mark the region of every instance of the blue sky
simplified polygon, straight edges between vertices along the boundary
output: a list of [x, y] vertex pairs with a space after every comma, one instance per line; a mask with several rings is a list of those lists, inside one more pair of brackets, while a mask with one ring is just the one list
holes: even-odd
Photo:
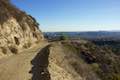
[[120, 30], [120, 0], [12, 0], [12, 3], [22, 10], [23, 10], [29, 14], [30, 14], [37, 19], [36, 20], [40, 23], [40, 29], [42, 29], [42, 31], [93, 31], [114, 30]]

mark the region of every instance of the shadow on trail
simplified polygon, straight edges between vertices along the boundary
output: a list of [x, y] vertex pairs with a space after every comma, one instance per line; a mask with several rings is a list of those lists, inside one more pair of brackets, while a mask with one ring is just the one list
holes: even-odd
[[51, 45], [49, 45], [47, 46], [41, 50], [40, 50], [36, 56], [31, 62], [31, 63], [33, 66], [31, 70], [30, 69], [30, 73], [32, 74], [32, 79], [30, 80], [52, 80], [50, 78], [50, 74], [47, 68], [49, 64], [48, 58], [49, 56], [49, 46]]

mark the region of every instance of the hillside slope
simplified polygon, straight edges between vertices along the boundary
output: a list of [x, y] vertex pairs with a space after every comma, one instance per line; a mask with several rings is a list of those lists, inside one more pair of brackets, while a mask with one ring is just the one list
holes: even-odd
[[58, 43], [53, 43], [50, 48], [49, 61], [49, 66], [48, 68], [51, 76], [51, 80], [100, 80], [98, 76], [92, 71], [91, 67], [82, 60], [81, 57], [78, 56], [75, 47], [71, 48], [69, 46], [65, 45], [67, 43], [63, 44], [60, 42]]
[[39, 26], [35, 19], [32, 16], [28, 15], [24, 12], [20, 10], [11, 4], [9, 0], [0, 0], [0, 57], [6, 56], [8, 55], [12, 55], [9, 53], [13, 53], [15, 54], [19, 51], [23, 49], [28, 48], [34, 45], [43, 40], [44, 40], [44, 38], [41, 32], [38, 27]]
[[[99, 46], [89, 41], [86, 43], [82, 43], [74, 41], [70, 42], [66, 41], [68, 42], [63, 42], [62, 44], [67, 47], [68, 47], [69, 50], [75, 50], [77, 54], [76, 54], [79, 58], [80, 59], [84, 62], [82, 64], [79, 59], [78, 61], [77, 59], [78, 63], [74, 63], [73, 65], [76, 71], [77, 72], [81, 74], [85, 74], [83, 73], [88, 74], [89, 72], [92, 74], [94, 73], [95, 74], [97, 75], [92, 78], [99, 76], [98, 77], [102, 80], [120, 80], [120, 56], [113, 51], [113, 49], [115, 49], [115, 46], [114, 48], [112, 47], [108, 46], [110, 45], [103, 46]], [[79, 66], [80, 63], [85, 67], [83, 68], [82, 69], [80, 64]], [[84, 69], [87, 67], [91, 67], [91, 70], [90, 68]], [[94, 80], [92, 79], [85, 79], [88, 80]], [[68, 57], [72, 60], [74, 60], [70, 58], [72, 57]], [[88, 64], [86, 65], [84, 66], [84, 64]], [[88, 77], [90, 75], [87, 75], [87, 76]], [[82, 73], [80, 72], [83, 71]], [[91, 74], [90, 76], [92, 77]], [[94, 72], [92, 73], [90, 72]]]

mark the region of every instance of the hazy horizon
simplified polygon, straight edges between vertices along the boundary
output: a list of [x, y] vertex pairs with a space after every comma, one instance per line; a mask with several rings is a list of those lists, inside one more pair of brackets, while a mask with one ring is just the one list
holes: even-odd
[[120, 32], [120, 30], [99, 30], [89, 31], [85, 30], [87, 31], [41, 31], [44, 32]]
[[19, 8], [23, 10], [31, 15], [36, 18], [36, 19], [40, 24], [40, 29], [44, 32], [55, 32], [68, 31], [66, 32], [73, 31], [120, 31], [120, 0], [23, 0], [25, 1], [17, 0], [11, 0], [13, 4], [17, 6]]

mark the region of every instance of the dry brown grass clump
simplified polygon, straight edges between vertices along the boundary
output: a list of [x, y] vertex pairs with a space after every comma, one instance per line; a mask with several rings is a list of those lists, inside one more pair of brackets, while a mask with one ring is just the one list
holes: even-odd
[[18, 49], [17, 48], [13, 46], [9, 46], [9, 50], [14, 54], [17, 54], [18, 53]]
[[7, 54], [7, 48], [3, 47], [0, 47], [1, 50], [3, 54]]
[[23, 48], [27, 48], [26, 49], [31, 47], [32, 44], [29, 42], [25, 44], [24, 43]]

